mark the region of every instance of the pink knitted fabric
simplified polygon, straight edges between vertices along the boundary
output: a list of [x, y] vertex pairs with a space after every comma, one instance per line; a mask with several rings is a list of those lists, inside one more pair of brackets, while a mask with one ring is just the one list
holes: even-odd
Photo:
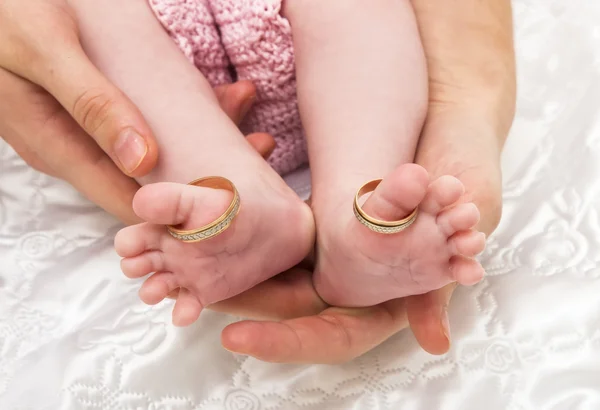
[[292, 36], [289, 22], [280, 15], [282, 0], [148, 0], [160, 21], [185, 54], [204, 74], [214, 86], [229, 80], [227, 66], [229, 61], [239, 80], [251, 80], [257, 88], [257, 102], [242, 126], [243, 132], [268, 132], [276, 138], [277, 146], [269, 160], [274, 169], [281, 174], [287, 173], [307, 162], [307, 152], [297, 105]]
[[230, 63], [221, 44], [218, 30], [209, 9], [208, 0], [149, 0], [152, 8], [163, 25], [189, 60], [199, 68], [211, 84], [215, 86], [231, 82], [231, 77], [228, 70]]

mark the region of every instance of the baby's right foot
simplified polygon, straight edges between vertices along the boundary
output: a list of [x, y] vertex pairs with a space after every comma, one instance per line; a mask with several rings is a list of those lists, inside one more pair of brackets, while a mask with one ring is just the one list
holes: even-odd
[[122, 270], [129, 278], [138, 278], [153, 273], [141, 287], [140, 296], [145, 303], [156, 304], [177, 288], [181, 288], [173, 313], [174, 325], [185, 326], [194, 322], [204, 307], [236, 295], [296, 265], [310, 252], [314, 243], [314, 224], [311, 211], [283, 182], [276, 188], [259, 180], [253, 187], [239, 186], [241, 204], [239, 213], [228, 229], [216, 236], [197, 243], [185, 243], [171, 236], [164, 225], [180, 225], [183, 230], [197, 229], [217, 219], [229, 206], [233, 194], [228, 191], [173, 183], [160, 183], [148, 185], [140, 189], [134, 200], [134, 209], [137, 215], [147, 222], [126, 228], [119, 232], [115, 240], [115, 248], [122, 259]]
[[341, 204], [342, 208], [335, 209], [320, 227], [315, 274], [315, 288], [325, 301], [336, 306], [370, 306], [392, 299], [429, 292], [455, 281], [465, 285], [472, 285], [482, 278], [484, 271], [482, 266], [473, 258], [485, 248], [485, 235], [474, 229], [479, 219], [479, 212], [476, 206], [471, 202], [458, 203], [464, 192], [464, 187], [459, 180], [451, 176], [441, 177], [429, 184], [429, 178], [426, 170], [415, 164], [404, 164], [383, 179], [361, 208], [371, 217], [379, 220], [390, 221], [403, 219], [417, 207], [418, 212], [415, 222], [404, 231], [392, 234], [375, 232], [366, 227], [353, 215], [348, 203]]

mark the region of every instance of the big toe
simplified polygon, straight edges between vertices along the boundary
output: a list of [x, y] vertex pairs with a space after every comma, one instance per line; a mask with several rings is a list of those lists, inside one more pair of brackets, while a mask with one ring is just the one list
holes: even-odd
[[392, 221], [404, 218], [409, 214], [418, 206], [425, 196], [429, 182], [429, 177], [427, 171], [421, 166], [414, 164], [406, 164], [399, 167], [384, 179], [382, 181], [368, 198], [362, 207], [366, 213], [375, 218], [388, 221]]
[[157, 183], [142, 187], [134, 197], [133, 206], [134, 210], [139, 217], [153, 224], [164, 225], [180, 225], [184, 229], [190, 229], [203, 226], [213, 221], [225, 212], [232, 199], [232, 193], [225, 190], [173, 183]]

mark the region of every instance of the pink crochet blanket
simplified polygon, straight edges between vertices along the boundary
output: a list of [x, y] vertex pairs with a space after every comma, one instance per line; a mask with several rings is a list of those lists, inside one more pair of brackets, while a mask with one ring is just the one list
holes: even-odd
[[150, 4], [161, 23], [188, 58], [203, 73], [213, 86], [232, 82], [232, 73], [240, 80], [251, 80], [257, 88], [257, 102], [242, 126], [243, 132], [268, 132], [276, 138], [277, 147], [268, 161], [280, 175], [287, 173], [307, 162], [307, 152], [297, 105], [293, 47], [289, 22], [280, 13], [282, 0], [149, 0]]

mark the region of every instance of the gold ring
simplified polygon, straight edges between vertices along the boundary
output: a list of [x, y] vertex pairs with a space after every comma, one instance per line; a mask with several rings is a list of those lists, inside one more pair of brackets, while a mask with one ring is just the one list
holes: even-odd
[[233, 197], [229, 206], [221, 216], [212, 222], [197, 229], [189, 230], [180, 230], [171, 225], [167, 226], [169, 233], [175, 238], [184, 242], [190, 243], [202, 241], [218, 235], [228, 229], [231, 224], [239, 212], [240, 206], [240, 196], [234, 184], [226, 178], [214, 176], [210, 176], [192, 181], [188, 185], [217, 189], [223, 189], [233, 193]]
[[385, 221], [374, 218], [365, 213], [359, 203], [359, 199], [364, 195], [375, 190], [382, 180], [383, 179], [375, 179], [377, 180], [370, 181], [363, 185], [356, 193], [353, 206], [355, 215], [359, 222], [374, 232], [385, 234], [394, 234], [403, 231], [414, 223], [418, 214], [418, 208], [415, 208], [406, 218], [395, 221]]

